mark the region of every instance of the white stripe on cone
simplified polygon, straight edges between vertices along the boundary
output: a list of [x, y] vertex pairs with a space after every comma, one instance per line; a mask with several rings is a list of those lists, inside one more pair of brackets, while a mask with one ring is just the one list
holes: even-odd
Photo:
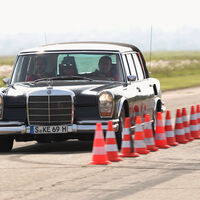
[[151, 122], [145, 122], [144, 125], [144, 129], [152, 129], [151, 126]]
[[198, 131], [198, 125], [190, 125], [190, 130], [193, 131]]
[[131, 147], [131, 141], [122, 141], [122, 148], [127, 148]]
[[98, 155], [105, 155], [106, 154], [105, 147], [96, 147], [94, 148], [93, 149], [93, 154]]
[[184, 134], [184, 129], [175, 129], [175, 135], [184, 135], [185, 133]]
[[165, 122], [165, 126], [169, 126], [172, 125], [171, 120], [166, 120]]
[[106, 151], [109, 152], [113, 152], [118, 151], [116, 144], [108, 144], [110, 145], [106, 145]]
[[141, 124], [137, 124], [136, 129], [135, 127], [135, 132], [143, 132], [143, 129]]
[[97, 132], [96, 130], [95, 137], [96, 139], [100, 139], [104, 138], [102, 132], [102, 130], [98, 130]]
[[145, 138], [144, 140], [147, 146], [148, 145], [155, 145], [153, 138]]
[[128, 128], [123, 128], [122, 133], [122, 137], [125, 135], [129, 135], [130, 133], [130, 129]]
[[162, 127], [163, 125], [163, 124], [162, 120], [158, 120], [157, 119], [156, 124], [158, 127]]
[[155, 139], [158, 140], [166, 140], [166, 137], [164, 133], [158, 133], [155, 135]]
[[108, 138], [107, 136], [109, 136], [109, 138], [116, 138], [115, 137], [115, 135], [113, 131], [107, 131], [106, 135], [106, 138]]
[[166, 137], [174, 137], [174, 132], [172, 131], [165, 131]]
[[178, 124], [182, 123], [182, 118], [176, 118], [176, 124]]
[[134, 143], [134, 147], [137, 148], [146, 148], [146, 144], [145, 144], [144, 140], [135, 140]]
[[190, 120], [196, 120], [197, 118], [196, 114], [192, 114], [190, 118]]

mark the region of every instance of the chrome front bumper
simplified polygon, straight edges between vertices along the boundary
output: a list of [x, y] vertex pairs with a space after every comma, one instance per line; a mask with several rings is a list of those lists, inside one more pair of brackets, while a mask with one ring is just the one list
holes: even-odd
[[[94, 133], [94, 132], [96, 128], [96, 123], [100, 123], [102, 124], [102, 128], [103, 130], [107, 130], [107, 124], [109, 120], [89, 120], [85, 121], [79, 121], [77, 124], [67, 125], [68, 129], [68, 133], [83, 133], [85, 132], [90, 133]], [[13, 135], [24, 134], [30, 134], [30, 126], [29, 126], [24, 125], [24, 123], [15, 121], [10, 121], [12, 122], [0, 122], [0, 135], [10, 135], [15, 134]], [[115, 131], [117, 131], [119, 127], [119, 120], [117, 119], [115, 119], [110, 121], [114, 122], [113, 123], [113, 127]]]

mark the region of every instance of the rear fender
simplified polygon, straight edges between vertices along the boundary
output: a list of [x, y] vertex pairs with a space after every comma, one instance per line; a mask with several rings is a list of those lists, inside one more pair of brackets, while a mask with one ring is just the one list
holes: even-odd
[[160, 97], [156, 97], [154, 100], [154, 112], [157, 112], [155, 111], [160, 112], [165, 112], [166, 111], [166, 107], [165, 107], [163, 102], [161, 101]]

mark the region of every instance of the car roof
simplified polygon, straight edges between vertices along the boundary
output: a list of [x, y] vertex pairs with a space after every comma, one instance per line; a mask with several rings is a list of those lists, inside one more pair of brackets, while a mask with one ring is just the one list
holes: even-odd
[[35, 48], [34, 48], [23, 50], [19, 53], [21, 54], [28, 53], [45, 52], [62, 51], [66, 51], [70, 50], [75, 51], [111, 51], [118, 52], [137, 51], [138, 53], [139, 49], [136, 46], [128, 44], [123, 43], [107, 42], [69, 42], [67, 43], [60, 43], [45, 45]]

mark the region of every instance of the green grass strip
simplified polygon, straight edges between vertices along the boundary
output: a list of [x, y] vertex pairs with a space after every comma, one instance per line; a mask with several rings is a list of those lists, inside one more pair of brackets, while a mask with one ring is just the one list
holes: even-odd
[[15, 56], [0, 56], [0, 65], [13, 65], [15, 60]]
[[153, 76], [156, 78], [158, 78], [161, 84], [161, 87], [162, 91], [178, 89], [187, 88], [189, 87], [200, 86], [200, 74], [192, 74], [194, 75], [178, 76], [173, 76], [169, 77], [165, 76], [166, 77]]

